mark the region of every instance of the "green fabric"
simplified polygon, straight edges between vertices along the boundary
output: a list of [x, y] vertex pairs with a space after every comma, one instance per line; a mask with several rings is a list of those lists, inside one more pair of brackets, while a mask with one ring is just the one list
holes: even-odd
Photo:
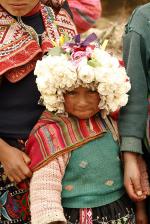
[[62, 203], [63, 207], [74, 208], [81, 208], [96, 207], [108, 204], [119, 199], [123, 195], [124, 191], [123, 186], [123, 180], [122, 173], [121, 162], [119, 158], [119, 147], [117, 143], [113, 140], [112, 136], [109, 132], [102, 137], [93, 141], [92, 141], [71, 153], [71, 157], [64, 176], [62, 184], [63, 185], [62, 198]]
[[[129, 101], [126, 107], [122, 107], [119, 118], [119, 129], [121, 137], [133, 137], [135, 141], [133, 141], [133, 145], [127, 150], [129, 151], [133, 151], [141, 153], [142, 149], [141, 148], [141, 141], [145, 135], [147, 115], [148, 115], [148, 103], [147, 99], [148, 95], [148, 91], [150, 90], [150, 3], [146, 4], [146, 5], [139, 7], [135, 10], [130, 18], [128, 23], [126, 27], [125, 33], [123, 37], [123, 57], [125, 64], [128, 76], [130, 77], [131, 83], [131, 90], [129, 94]], [[121, 147], [122, 151], [126, 150], [128, 146], [128, 138], [125, 138]], [[139, 139], [139, 146], [133, 150], [134, 144], [137, 139]]]
[[143, 154], [142, 149], [142, 143], [140, 139], [133, 137], [122, 137], [121, 149], [120, 149], [122, 152], [125, 151], [138, 153]]

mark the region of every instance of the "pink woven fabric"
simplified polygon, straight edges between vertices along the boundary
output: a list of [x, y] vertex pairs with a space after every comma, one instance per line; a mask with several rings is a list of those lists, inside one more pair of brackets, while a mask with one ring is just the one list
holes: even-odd
[[86, 0], [68, 0], [69, 5], [71, 10], [73, 14], [75, 24], [79, 33], [85, 32], [86, 31], [93, 26], [97, 19], [101, 16], [101, 12], [102, 10], [100, 0], [94, 0], [90, 1]]
[[31, 208], [30, 206], [31, 214], [31, 223], [34, 224], [45, 224], [57, 221], [61, 221], [65, 223], [66, 223], [66, 220], [64, 216], [63, 209], [61, 205], [61, 195], [62, 187], [61, 182], [64, 175], [65, 169], [69, 158], [69, 154], [65, 154], [64, 156], [61, 156], [44, 166], [44, 167], [33, 173], [33, 176], [31, 180], [30, 187], [30, 198]]
[[92, 209], [90, 208], [81, 208], [80, 211], [80, 224], [93, 224], [92, 217]]

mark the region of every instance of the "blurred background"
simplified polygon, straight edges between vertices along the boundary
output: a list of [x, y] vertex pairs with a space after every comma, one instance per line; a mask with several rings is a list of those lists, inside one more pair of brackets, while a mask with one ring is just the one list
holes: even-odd
[[126, 12], [126, 13], [130, 13], [133, 9], [134, 8], [139, 5], [144, 4], [150, 2], [147, 0], [112, 0], [114, 1], [110, 0], [101, 0], [102, 5], [103, 9], [103, 15], [105, 15], [111, 13], [117, 13], [115, 12], [120, 11], [122, 10]]
[[88, 34], [94, 31], [102, 42], [106, 39], [110, 40], [109, 41], [107, 46], [107, 50], [111, 52], [112, 52], [121, 58], [122, 56], [122, 36], [124, 31], [124, 27], [126, 23], [129, 16], [135, 7], [150, 2], [150, 1], [146, 0], [101, 0], [102, 8], [102, 15], [100, 19], [99, 18], [94, 28], [92, 28], [86, 33]]

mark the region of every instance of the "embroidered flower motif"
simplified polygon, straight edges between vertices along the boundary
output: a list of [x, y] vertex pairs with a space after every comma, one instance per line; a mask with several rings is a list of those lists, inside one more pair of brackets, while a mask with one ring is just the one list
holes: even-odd
[[86, 161], [80, 161], [82, 162], [78, 165], [82, 168], [86, 168], [88, 164], [88, 162]]
[[99, 109], [101, 110], [103, 117], [117, 110], [121, 107], [126, 105], [128, 101], [128, 96], [127, 94], [131, 87], [129, 79], [125, 71], [124, 67], [119, 63], [118, 59], [108, 53], [98, 46], [97, 41], [91, 44], [91, 40], [93, 41], [95, 37], [95, 34], [91, 34], [87, 39], [81, 42], [78, 34], [75, 38], [75, 42], [68, 42], [64, 43], [65, 38], [60, 37], [64, 41], [58, 40], [57, 43], [54, 43], [55, 47], [51, 49], [47, 56], [44, 56], [42, 60], [37, 61], [36, 67], [34, 73], [37, 76], [36, 81], [39, 90], [41, 94], [41, 101], [46, 107], [49, 111], [53, 111], [59, 113], [65, 113], [64, 104], [64, 99], [63, 94], [67, 91], [71, 91], [71, 90], [80, 86], [86, 87], [95, 90], [99, 93], [100, 97]]
[[105, 185], [110, 186], [111, 186], [115, 183], [114, 182], [113, 180], [107, 180], [105, 183]]
[[0, 198], [0, 207], [1, 215], [7, 220], [12, 221], [7, 212], [4, 206], [5, 206], [6, 202], [7, 202], [8, 192], [7, 190], [6, 192], [1, 195]]
[[72, 191], [74, 187], [72, 186], [74, 185], [68, 185], [63, 188], [68, 191]]

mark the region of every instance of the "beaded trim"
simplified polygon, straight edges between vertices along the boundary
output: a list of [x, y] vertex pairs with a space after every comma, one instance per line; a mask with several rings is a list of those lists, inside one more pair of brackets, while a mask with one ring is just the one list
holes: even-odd
[[39, 38], [39, 36], [43, 35], [41, 34], [37, 34], [37, 33], [33, 27], [32, 29], [32, 27], [25, 24], [24, 23], [21, 18], [22, 17], [17, 17], [17, 20], [20, 26], [26, 30], [30, 35], [38, 44], [39, 45], [40, 45]]
[[[118, 216], [119, 218], [112, 220], [108, 220], [108, 216], [107, 218], [106, 216], [101, 218], [97, 216], [97, 218], [96, 219], [92, 219], [91, 222], [91, 223], [96, 222], [98, 224], [136, 224], [135, 219], [135, 215], [133, 210], [132, 208], [130, 212], [128, 209], [129, 208], [126, 208], [127, 212], [128, 213], [124, 216], [122, 217], [121, 218], [119, 213]], [[70, 222], [69, 220], [70, 218], [70, 216], [68, 217], [69, 219], [67, 220], [67, 224], [83, 224], [78, 221], [80, 220], [76, 220], [75, 223]], [[88, 222], [87, 224], [89, 224]]]

